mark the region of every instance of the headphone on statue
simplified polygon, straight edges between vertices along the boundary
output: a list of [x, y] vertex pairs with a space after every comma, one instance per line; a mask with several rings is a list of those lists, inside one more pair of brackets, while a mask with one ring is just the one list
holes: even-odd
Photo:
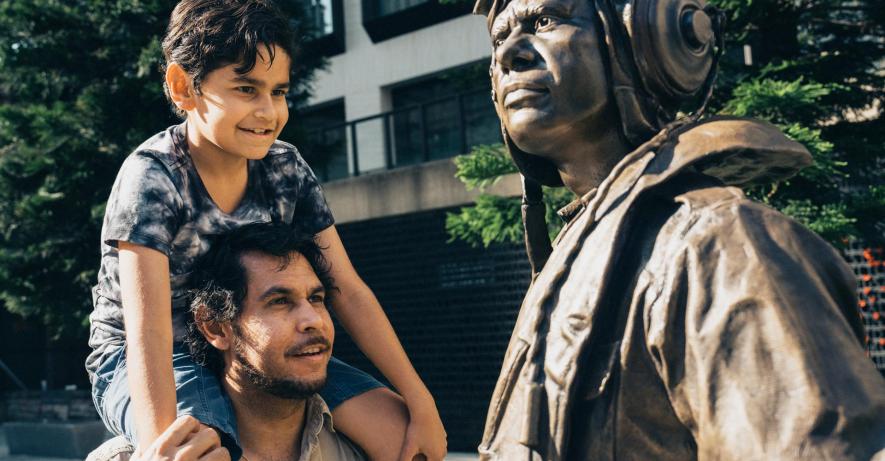
[[[609, 57], [612, 92], [620, 116], [623, 134], [630, 143], [637, 146], [649, 139], [674, 119], [678, 110], [689, 101], [698, 101], [689, 117], [697, 118], [702, 114], [712, 92], [718, 61], [724, 47], [724, 13], [700, 0], [585, 0], [593, 2], [605, 36], [604, 49]], [[504, 131], [505, 142], [516, 164], [524, 175], [541, 184], [554, 187], [562, 185], [558, 170], [548, 161], [521, 151]], [[510, 0], [478, 0], [473, 13], [488, 15], [489, 25]]]

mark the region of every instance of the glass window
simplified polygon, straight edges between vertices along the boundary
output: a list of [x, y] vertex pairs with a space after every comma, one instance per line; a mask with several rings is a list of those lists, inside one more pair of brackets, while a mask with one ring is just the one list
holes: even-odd
[[419, 81], [398, 86], [391, 90], [393, 109], [393, 134], [392, 163], [397, 166], [419, 163], [423, 161], [446, 158], [465, 153], [476, 144], [488, 144], [500, 141], [500, 125], [489, 96], [490, 86], [486, 60], [446, 71]]
[[306, 15], [309, 22], [312, 39], [308, 44], [309, 51], [328, 56], [339, 54], [345, 52], [345, 42], [342, 0], [301, 0], [304, 6]]
[[348, 164], [347, 131], [344, 102], [339, 100], [316, 108], [306, 109], [298, 118], [305, 135], [297, 137], [302, 140], [297, 144], [306, 161], [319, 179], [323, 182], [348, 177], [350, 169]]
[[472, 3], [467, 1], [457, 1], [442, 3], [438, 0], [362, 0], [363, 26], [373, 42], [377, 42], [418, 30], [470, 12]]
[[381, 16], [387, 15], [428, 2], [428, 0], [377, 0], [378, 8], [378, 15]]
[[307, 5], [307, 10], [309, 18], [311, 19], [316, 36], [321, 36], [330, 34], [334, 32], [333, 9], [332, 0], [308, 0]]

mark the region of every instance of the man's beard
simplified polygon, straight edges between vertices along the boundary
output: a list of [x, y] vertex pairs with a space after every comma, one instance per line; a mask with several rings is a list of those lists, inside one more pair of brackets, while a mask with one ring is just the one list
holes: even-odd
[[259, 370], [248, 360], [243, 352], [243, 341], [237, 333], [234, 338], [234, 361], [242, 371], [243, 375], [251, 386], [255, 389], [279, 398], [293, 400], [305, 400], [315, 394], [325, 386], [327, 380], [325, 376], [321, 379], [312, 381], [275, 377]]

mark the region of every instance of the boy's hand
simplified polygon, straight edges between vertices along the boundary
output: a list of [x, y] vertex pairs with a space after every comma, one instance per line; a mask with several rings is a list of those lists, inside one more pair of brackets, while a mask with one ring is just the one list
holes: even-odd
[[186, 415], [178, 417], [145, 451], [138, 450], [131, 461], [231, 461], [228, 450], [221, 446], [219, 435], [215, 430], [202, 424], [191, 416]]
[[414, 409], [410, 407], [410, 419], [399, 461], [425, 460], [430, 461], [443, 461], [447, 453], [447, 436], [435, 405], [431, 403], [418, 406]]

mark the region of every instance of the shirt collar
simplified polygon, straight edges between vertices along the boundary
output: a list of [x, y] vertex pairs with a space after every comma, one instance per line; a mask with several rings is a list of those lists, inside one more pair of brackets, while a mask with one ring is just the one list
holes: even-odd
[[319, 435], [321, 431], [326, 430], [330, 432], [335, 432], [331, 413], [326, 403], [317, 393], [305, 400], [305, 416], [301, 450], [300, 459], [309, 460], [312, 452], [316, 449], [319, 444]]

